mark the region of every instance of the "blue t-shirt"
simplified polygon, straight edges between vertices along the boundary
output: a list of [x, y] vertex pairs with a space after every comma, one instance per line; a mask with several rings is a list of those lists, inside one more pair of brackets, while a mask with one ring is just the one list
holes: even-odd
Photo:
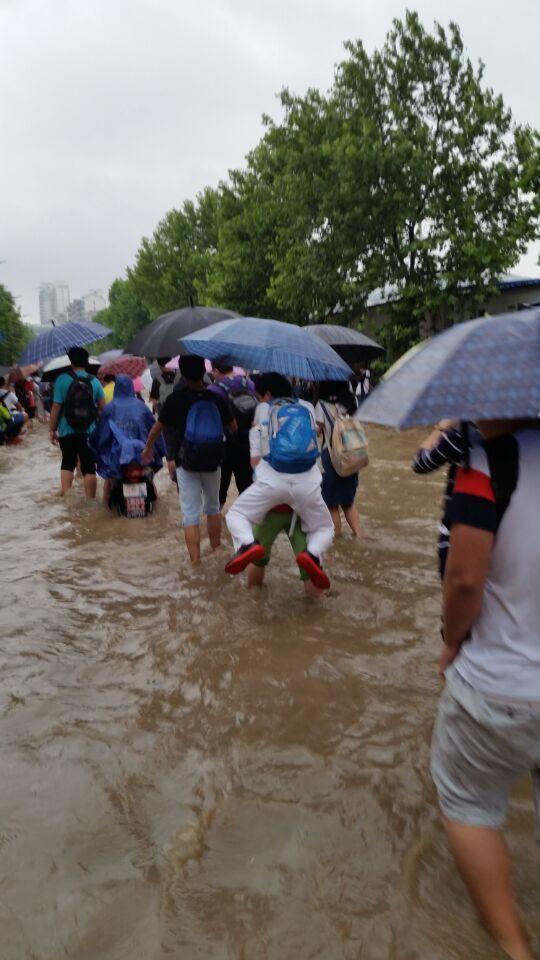
[[[68, 373], [63, 373], [58, 376], [55, 382], [54, 387], [53, 402], [58, 403], [63, 405], [65, 401], [70, 387], [73, 381], [72, 377]], [[99, 400], [105, 396], [103, 389], [97, 378], [90, 376], [84, 370], [76, 370], [76, 375], [80, 377], [87, 377], [91, 381], [94, 400], [97, 408]], [[58, 426], [58, 437], [64, 437], [70, 434], [86, 432], [87, 434], [91, 433], [95, 426], [95, 421], [86, 431], [76, 430], [70, 426], [62, 412]]]

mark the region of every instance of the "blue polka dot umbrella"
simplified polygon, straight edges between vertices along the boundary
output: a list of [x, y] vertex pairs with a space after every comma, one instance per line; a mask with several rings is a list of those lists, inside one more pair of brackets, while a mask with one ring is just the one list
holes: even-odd
[[55, 326], [38, 335], [26, 347], [19, 361], [21, 365], [42, 362], [63, 355], [73, 347], [82, 346], [104, 338], [113, 331], [97, 322], [87, 322], [69, 322]]
[[323, 340], [299, 326], [270, 319], [240, 317], [221, 321], [180, 339], [180, 343], [191, 353], [213, 360], [223, 360], [252, 371], [274, 372], [311, 381], [332, 380], [348, 380], [353, 372], [345, 361]]
[[363, 402], [361, 419], [401, 429], [432, 424], [444, 419], [473, 421], [540, 417], [540, 308], [530, 308], [521, 311], [486, 317], [458, 324], [431, 339], [407, 360]]

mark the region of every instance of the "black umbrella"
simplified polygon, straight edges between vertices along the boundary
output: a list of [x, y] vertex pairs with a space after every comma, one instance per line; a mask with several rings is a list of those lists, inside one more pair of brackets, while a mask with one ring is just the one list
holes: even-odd
[[368, 361], [384, 354], [386, 349], [365, 335], [354, 329], [343, 326], [331, 324], [310, 325], [304, 328], [323, 339], [328, 344], [348, 363]]
[[186, 352], [179, 342], [180, 338], [222, 320], [240, 316], [236, 312], [224, 309], [201, 306], [191, 306], [186, 308], [173, 311], [160, 316], [140, 330], [125, 348], [125, 353], [153, 358], [160, 357], [172, 357]]

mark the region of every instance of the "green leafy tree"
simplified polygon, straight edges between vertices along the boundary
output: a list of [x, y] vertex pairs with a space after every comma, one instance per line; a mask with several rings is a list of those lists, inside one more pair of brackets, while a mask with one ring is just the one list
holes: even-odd
[[123, 348], [150, 319], [149, 311], [141, 302], [132, 279], [116, 279], [112, 284], [109, 290], [109, 306], [96, 315], [95, 320], [103, 325], [112, 329], [113, 333], [105, 340], [100, 342], [99, 348], [101, 352], [114, 347], [119, 347]]
[[0, 331], [3, 337], [0, 341], [0, 364], [10, 366], [17, 361], [24, 348], [31, 338], [31, 333], [22, 321], [13, 297], [6, 287], [0, 284]]
[[262, 143], [248, 158], [247, 171], [232, 171], [229, 184], [222, 184], [219, 204], [217, 250], [210, 263], [207, 281], [207, 302], [222, 304], [247, 316], [280, 317], [270, 293], [270, 284], [273, 269], [271, 255], [277, 227], [278, 216], [272, 171], [267, 167], [268, 154]]

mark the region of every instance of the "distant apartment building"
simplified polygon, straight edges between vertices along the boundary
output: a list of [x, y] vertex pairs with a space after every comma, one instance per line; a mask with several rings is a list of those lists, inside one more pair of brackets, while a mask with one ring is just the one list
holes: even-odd
[[83, 322], [87, 319], [85, 309], [85, 303], [83, 299], [79, 298], [80, 299], [75, 299], [68, 304], [67, 309], [67, 318], [69, 322]]
[[66, 322], [67, 318], [67, 310], [70, 300], [70, 296], [69, 285], [63, 281], [55, 282], [57, 317], [58, 322]]
[[56, 297], [54, 284], [46, 282], [42, 282], [39, 288], [39, 300], [40, 322], [43, 325], [49, 325], [56, 315]]
[[63, 281], [55, 282], [41, 282], [39, 289], [40, 325], [46, 325], [62, 323], [69, 321], [83, 321], [92, 319], [97, 313], [106, 307], [106, 300], [102, 290], [98, 289], [92, 289], [82, 296], [71, 301], [70, 298], [69, 285]]
[[85, 307], [86, 320], [91, 320], [97, 313], [106, 308], [106, 300], [102, 290], [96, 289], [92, 289], [82, 297]]
[[39, 298], [40, 320], [40, 325], [50, 325], [52, 321], [59, 323], [65, 322], [67, 318], [67, 310], [70, 298], [68, 284], [63, 281], [56, 282], [41, 282], [39, 289]]

